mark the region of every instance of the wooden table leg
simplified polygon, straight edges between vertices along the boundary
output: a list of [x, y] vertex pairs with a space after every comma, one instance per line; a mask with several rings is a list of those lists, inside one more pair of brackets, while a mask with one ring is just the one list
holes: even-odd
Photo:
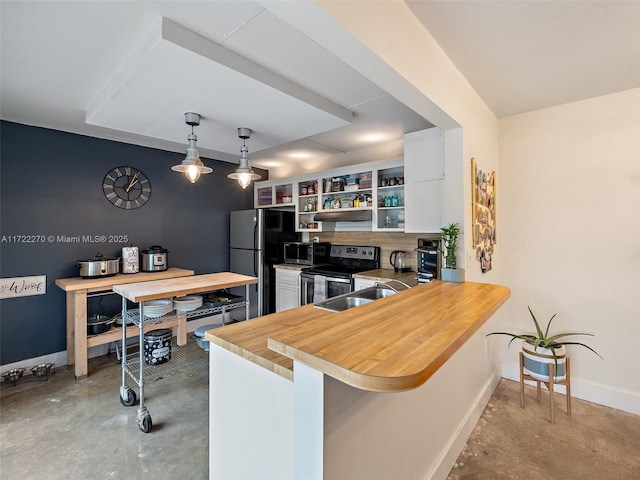
[[74, 302], [75, 292], [70, 292], [66, 292], [66, 322], [67, 344], [66, 342], [67, 350], [67, 365], [70, 366], [75, 364], [75, 337], [74, 333], [75, 329], [74, 323], [75, 321]]
[[177, 343], [179, 346], [186, 345], [187, 341], [187, 317], [185, 312], [177, 312], [178, 319], [177, 336]]
[[74, 292], [72, 309], [74, 320], [74, 347], [75, 373], [76, 379], [85, 378], [88, 374], [87, 319], [87, 290], [78, 290]]

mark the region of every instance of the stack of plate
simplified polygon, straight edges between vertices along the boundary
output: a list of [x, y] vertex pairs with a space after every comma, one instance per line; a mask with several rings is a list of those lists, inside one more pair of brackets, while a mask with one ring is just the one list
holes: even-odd
[[190, 296], [184, 296], [176, 298], [173, 300], [175, 310], [184, 312], [189, 311], [195, 310], [203, 305], [203, 296], [192, 295]]
[[161, 299], [157, 300], [151, 300], [144, 303], [144, 315], [147, 317], [156, 318], [165, 315], [173, 310], [173, 301], [170, 299]]

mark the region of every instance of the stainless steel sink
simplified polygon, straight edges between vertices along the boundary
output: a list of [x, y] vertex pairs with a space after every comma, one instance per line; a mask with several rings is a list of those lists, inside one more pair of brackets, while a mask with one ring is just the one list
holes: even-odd
[[353, 293], [357, 294], [358, 298], [374, 300], [387, 297], [396, 293], [397, 292], [389, 288], [383, 287], [369, 287]]
[[386, 297], [397, 293], [392, 289], [380, 286], [374, 286], [327, 299], [314, 304], [314, 307], [336, 312], [340, 312], [369, 303], [377, 299]]

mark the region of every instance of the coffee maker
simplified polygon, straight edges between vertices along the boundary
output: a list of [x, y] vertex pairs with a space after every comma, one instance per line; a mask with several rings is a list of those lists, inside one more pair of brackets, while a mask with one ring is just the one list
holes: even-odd
[[439, 274], [442, 264], [442, 257], [440, 252], [441, 246], [441, 234], [433, 234], [418, 239], [418, 246], [415, 250], [417, 253], [417, 278], [419, 284], [430, 282], [431, 280], [439, 278]]

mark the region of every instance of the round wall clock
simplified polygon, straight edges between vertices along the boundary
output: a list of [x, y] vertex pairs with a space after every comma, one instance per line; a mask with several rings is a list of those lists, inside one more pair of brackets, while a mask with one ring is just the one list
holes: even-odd
[[127, 166], [121, 166], [113, 169], [106, 174], [103, 181], [103, 192], [107, 199], [116, 207], [128, 210], [139, 208], [149, 200], [151, 193], [151, 185], [149, 179], [139, 170], [133, 167]]

